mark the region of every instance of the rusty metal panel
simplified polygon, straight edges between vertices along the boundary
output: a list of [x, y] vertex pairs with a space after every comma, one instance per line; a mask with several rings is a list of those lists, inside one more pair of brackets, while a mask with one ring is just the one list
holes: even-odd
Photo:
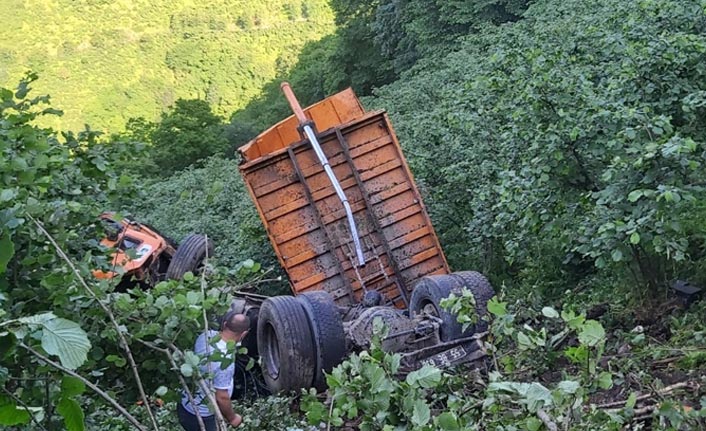
[[449, 269], [437, 238], [387, 115], [383, 112], [366, 113], [351, 90], [346, 90], [305, 109], [306, 116], [315, 122], [321, 146], [350, 204], [359, 233], [366, 264], [358, 266], [344, 209], [309, 143], [300, 136], [295, 117], [290, 117], [264, 132], [240, 150], [243, 160], [240, 169], [281, 264], [287, 273], [294, 293], [323, 289], [332, 293], [341, 306], [359, 302], [366, 290], [378, 290], [399, 308], [406, 305], [415, 281], [421, 276], [448, 273]]

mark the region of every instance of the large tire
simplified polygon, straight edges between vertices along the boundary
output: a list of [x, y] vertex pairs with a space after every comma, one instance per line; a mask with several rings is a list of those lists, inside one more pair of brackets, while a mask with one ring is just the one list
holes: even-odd
[[318, 391], [324, 391], [327, 387], [324, 372], [330, 373], [333, 368], [342, 362], [347, 353], [344, 329], [341, 316], [331, 295], [326, 291], [304, 292], [297, 296], [297, 300], [303, 305], [308, 317], [314, 339], [316, 351], [316, 364], [313, 385]]
[[166, 275], [167, 279], [180, 280], [188, 271], [197, 274], [207, 256], [212, 257], [214, 248], [212, 241], [203, 235], [197, 234], [189, 234], [183, 241], [172, 258], [167, 270]]
[[473, 326], [469, 328], [469, 332], [475, 333], [488, 331], [488, 322], [482, 318], [487, 316], [487, 303], [495, 294], [494, 290], [485, 276], [478, 272], [471, 271], [452, 272], [452, 276], [460, 280], [463, 286], [470, 290], [474, 297], [476, 306], [475, 307], [478, 320]]
[[459, 296], [464, 286], [472, 292], [476, 301], [476, 311], [479, 318], [487, 313], [487, 301], [495, 294], [486, 279], [478, 272], [461, 272], [455, 274], [426, 276], [421, 278], [416, 285], [412, 294], [409, 305], [410, 313], [419, 314], [423, 311], [429, 312], [442, 320], [440, 331], [440, 339], [445, 342], [471, 335], [477, 332], [481, 332], [487, 329], [487, 323], [481, 320], [463, 331], [463, 325], [457, 321], [457, 316], [442, 308], [439, 303], [453, 293]]
[[258, 317], [257, 340], [262, 366], [263, 377], [271, 393], [278, 393], [312, 387], [316, 365], [316, 356], [314, 342], [307, 314], [300, 302], [296, 298], [289, 296], [279, 296], [269, 298], [263, 302]]

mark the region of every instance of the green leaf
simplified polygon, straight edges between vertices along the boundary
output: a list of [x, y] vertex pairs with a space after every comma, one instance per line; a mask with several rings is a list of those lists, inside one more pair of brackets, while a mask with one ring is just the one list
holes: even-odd
[[640, 199], [643, 195], [643, 190], [638, 190], [640, 189], [636, 190], [635, 190], [629, 193], [628, 198], [629, 201], [631, 202], [635, 202]]
[[80, 379], [67, 375], [62, 376], [61, 389], [61, 393], [62, 397], [73, 397], [82, 394], [85, 390], [85, 385]]
[[565, 380], [560, 382], [557, 384], [557, 389], [567, 394], [573, 394], [577, 392], [580, 387], [580, 383], [575, 381], [569, 380]]
[[623, 254], [621, 250], [620, 249], [616, 249], [611, 253], [611, 257], [614, 262], [620, 262], [623, 258]]
[[406, 382], [411, 386], [417, 385], [423, 388], [433, 388], [437, 386], [441, 380], [441, 370], [435, 367], [429, 365], [425, 365], [417, 371], [412, 372], [407, 375]]
[[639, 233], [635, 232], [633, 232], [630, 237], [630, 239], [629, 239], [631, 244], [639, 244], [640, 240], [640, 236]]
[[188, 291], [186, 295], [186, 299], [188, 304], [191, 305], [195, 305], [201, 302], [201, 296], [200, 292], [192, 291]]
[[187, 377], [191, 377], [193, 374], [193, 368], [190, 364], [186, 363], [185, 363], [181, 365], [180, 370], [183, 376]]
[[545, 387], [539, 383], [534, 382], [530, 384], [525, 396], [529, 410], [534, 412], [543, 407], [551, 405], [553, 402], [550, 391]]
[[525, 422], [526, 429], [529, 431], [539, 431], [542, 426], [543, 422], [537, 418], [535, 417], [527, 417], [526, 421]]
[[613, 385], [612, 373], [605, 371], [601, 372], [599, 376], [597, 381], [600, 388], [606, 390], [610, 389]]
[[198, 366], [200, 362], [200, 358], [198, 355], [191, 351], [186, 351], [184, 354], [184, 362], [194, 367]]
[[165, 386], [159, 386], [155, 392], [156, 395], [161, 397], [165, 395], [168, 391], [168, 388]]
[[534, 348], [535, 346], [527, 335], [522, 332], [518, 332], [517, 336], [517, 340], [518, 346], [521, 350], [529, 350]]
[[57, 407], [57, 412], [63, 417], [65, 426], [68, 431], [82, 431], [85, 429], [84, 424], [84, 414], [78, 402], [70, 398], [63, 397], [60, 401]]
[[545, 317], [552, 318], [557, 318], [560, 316], [558, 312], [553, 308], [547, 306], [542, 309], [542, 313]]
[[0, 425], [9, 426], [19, 425], [28, 423], [30, 420], [30, 416], [28, 412], [23, 408], [19, 408], [14, 404], [7, 404], [0, 406]]
[[13, 92], [8, 89], [4, 88], [0, 88], [0, 100], [5, 101], [11, 101], [13, 98]]
[[51, 312], [46, 312], [48, 313], [43, 313], [19, 318], [18, 321], [21, 323], [29, 325], [42, 325], [51, 320], [56, 319], [56, 316]]
[[24, 79], [19, 83], [19, 84], [15, 93], [15, 98], [20, 99], [21, 99], [25, 98], [28, 93], [30, 89], [29, 84], [31, 81]]
[[441, 414], [436, 418], [436, 424], [440, 430], [447, 431], [457, 431], [461, 430], [461, 428], [456, 417], [453, 413], [449, 412], [445, 412]]
[[[0, 335], [0, 363], [2, 363], [2, 359], [6, 358], [15, 351], [17, 344], [17, 340], [15, 335], [11, 332], [7, 332]], [[0, 386], [4, 383], [2, 372], [0, 372]], [[7, 369], [1, 366], [0, 367], [0, 371], [4, 371], [7, 372]]]
[[0, 202], [7, 202], [13, 199], [17, 196], [17, 190], [15, 189], [3, 189], [0, 193]]
[[565, 349], [564, 353], [567, 358], [574, 363], [578, 363], [581, 364], [586, 362], [589, 353], [587, 345], [581, 345], [574, 347], [569, 347]]
[[63, 366], [72, 370], [81, 366], [85, 361], [91, 345], [85, 332], [74, 322], [61, 318], [57, 318], [48, 321], [43, 324], [43, 331], [41, 342], [42, 346], [47, 353], [58, 356]]
[[10, 236], [9, 232], [3, 230], [2, 237], [0, 240], [0, 274], [3, 274], [6, 270], [8, 264], [15, 253], [14, 244]]
[[426, 402], [421, 399], [417, 399], [414, 403], [413, 413], [411, 420], [415, 426], [420, 427], [425, 425], [429, 422], [430, 418], [430, 409]]
[[587, 320], [583, 325], [578, 335], [579, 342], [583, 344], [591, 347], [596, 345], [605, 339], [606, 334], [604, 329], [602, 325], [598, 322], [594, 320]]
[[107, 362], [113, 363], [118, 367], [123, 367], [127, 364], [126, 359], [119, 355], [112, 354], [110, 355], [109, 355], [105, 358]]
[[497, 297], [493, 297], [487, 304], [487, 310], [492, 314], [499, 317], [507, 314], [507, 302], [500, 302]]
[[562, 320], [564, 320], [570, 328], [574, 330], [578, 330], [583, 324], [586, 318], [581, 314], [577, 315], [573, 311], [569, 310], [563, 310], [561, 314]]
[[634, 392], [632, 392], [627, 399], [625, 407], [629, 409], [631, 409], [635, 407], [637, 400], [637, 394]]

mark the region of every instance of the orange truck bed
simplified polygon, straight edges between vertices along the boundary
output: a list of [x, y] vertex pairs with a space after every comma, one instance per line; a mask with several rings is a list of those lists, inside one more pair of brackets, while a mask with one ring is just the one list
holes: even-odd
[[347, 89], [304, 109], [305, 114], [315, 125], [319, 142], [351, 206], [365, 257], [365, 265], [358, 266], [349, 226], [343, 206], [309, 142], [300, 135], [297, 118], [291, 116], [272, 127], [239, 149], [243, 161], [240, 170], [280, 262], [287, 274], [294, 294], [314, 290], [325, 290], [331, 293], [339, 305], [352, 305], [360, 301], [365, 291], [374, 290], [381, 293], [398, 307], [405, 307], [416, 279], [426, 275], [450, 273], [446, 260], [387, 114], [383, 111], [366, 113], [352, 90]]

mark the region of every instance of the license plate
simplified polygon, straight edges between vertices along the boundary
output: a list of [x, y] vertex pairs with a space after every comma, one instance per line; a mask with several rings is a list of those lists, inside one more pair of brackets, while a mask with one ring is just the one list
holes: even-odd
[[423, 360], [420, 362], [424, 365], [429, 365], [434, 366], [438, 368], [450, 367], [453, 363], [462, 358], [467, 354], [465, 350], [462, 346], [458, 346], [442, 352], [441, 352]]

